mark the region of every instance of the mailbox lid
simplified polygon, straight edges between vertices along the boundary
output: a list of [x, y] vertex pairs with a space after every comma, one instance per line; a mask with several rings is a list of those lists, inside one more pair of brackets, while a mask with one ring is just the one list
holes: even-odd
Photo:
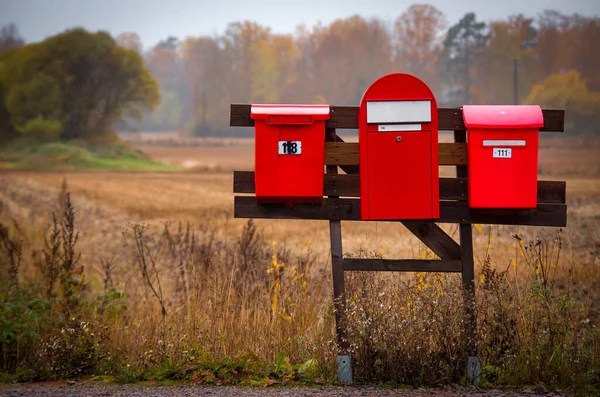
[[[251, 107], [250, 117], [255, 120], [266, 120], [270, 123], [274, 124], [278, 124], [277, 120], [281, 121], [285, 124], [309, 124], [313, 121], [322, 121], [330, 119], [330, 105], [299, 105], [277, 104], [253, 104]], [[275, 115], [276, 118], [270, 117]]]
[[462, 112], [465, 125], [468, 129], [478, 128], [485, 129], [516, 129], [539, 128], [544, 126], [544, 121], [541, 107], [537, 105], [464, 105]]

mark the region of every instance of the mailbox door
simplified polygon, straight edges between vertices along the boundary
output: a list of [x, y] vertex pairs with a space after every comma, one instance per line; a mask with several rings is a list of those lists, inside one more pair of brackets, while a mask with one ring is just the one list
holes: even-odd
[[[305, 201], [309, 202], [320, 201], [323, 195], [324, 157], [324, 122], [317, 121], [312, 125], [275, 125], [265, 126], [265, 131], [257, 131], [255, 171], [256, 195], [259, 201], [287, 202], [288, 201], [301, 202]], [[287, 146], [279, 147], [288, 144], [295, 150], [288, 150]]]
[[255, 175], [256, 197], [258, 201], [263, 203], [276, 202], [290, 204], [301, 202], [321, 202], [323, 194], [325, 123], [330, 117], [330, 109], [328, 105], [280, 105], [254, 104], [251, 109], [251, 118], [255, 120]]
[[537, 193], [538, 131], [530, 129], [497, 131], [475, 129], [469, 132], [469, 202], [469, 206], [473, 208], [535, 208], [537, 204]]
[[535, 208], [537, 203], [538, 128], [544, 125], [542, 110], [538, 105], [496, 105], [490, 106], [464, 105], [463, 110], [463, 118], [468, 131], [469, 183], [469, 206], [473, 208]]
[[429, 131], [411, 131], [409, 132], [373, 132], [368, 134], [368, 143], [367, 148], [369, 161], [367, 169], [369, 202], [368, 219], [419, 219], [432, 217], [432, 182], [431, 135]]

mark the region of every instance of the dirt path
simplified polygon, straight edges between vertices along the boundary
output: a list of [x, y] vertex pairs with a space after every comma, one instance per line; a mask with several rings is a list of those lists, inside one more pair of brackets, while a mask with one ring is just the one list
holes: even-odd
[[76, 397], [115, 397], [119, 396], [144, 397], [165, 397], [169, 396], [178, 397], [207, 396], [241, 397], [276, 396], [300, 397], [307, 396], [326, 396], [330, 397], [345, 396], [359, 396], [363, 397], [378, 396], [423, 397], [427, 396], [450, 397], [461, 396], [478, 397], [482, 396], [493, 397], [535, 397], [539, 396], [556, 397], [566, 395], [547, 391], [541, 385], [537, 390], [523, 389], [517, 389], [513, 391], [485, 390], [474, 387], [449, 386], [437, 389], [387, 389], [367, 386], [353, 387], [306, 387], [284, 388], [271, 388], [220, 386], [133, 386], [129, 385], [109, 386], [77, 384], [71, 385], [64, 383], [5, 386], [0, 386], [0, 396], [15, 397], [28, 396], [35, 397], [39, 396]]

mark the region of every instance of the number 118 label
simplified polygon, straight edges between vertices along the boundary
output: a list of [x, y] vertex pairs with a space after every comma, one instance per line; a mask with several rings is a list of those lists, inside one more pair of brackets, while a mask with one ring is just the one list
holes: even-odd
[[512, 158], [512, 149], [510, 148], [493, 148], [493, 158]]
[[300, 155], [302, 152], [302, 145], [301, 141], [279, 141], [278, 144], [278, 154], [281, 155]]

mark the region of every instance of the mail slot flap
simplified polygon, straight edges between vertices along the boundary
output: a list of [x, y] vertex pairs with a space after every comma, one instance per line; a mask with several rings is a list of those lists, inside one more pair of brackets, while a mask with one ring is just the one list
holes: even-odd
[[271, 124], [310, 124], [314, 121], [321, 121], [330, 119], [330, 109], [329, 105], [283, 105], [261, 104], [252, 104], [250, 115], [253, 120], [266, 120]]
[[428, 123], [432, 121], [431, 108], [431, 100], [399, 100], [397, 101], [366, 101], [367, 123]]
[[541, 107], [537, 105], [464, 105], [462, 111], [464, 122], [467, 129], [473, 128], [494, 129], [540, 128], [544, 126], [544, 121]]

